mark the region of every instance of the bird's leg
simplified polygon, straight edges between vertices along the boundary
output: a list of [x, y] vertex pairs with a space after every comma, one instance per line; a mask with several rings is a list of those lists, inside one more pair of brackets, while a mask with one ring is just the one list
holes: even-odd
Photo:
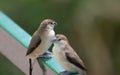
[[80, 75], [76, 72], [77, 73], [72, 73], [67, 71], [62, 71], [64, 72], [60, 72], [59, 75]]
[[53, 57], [53, 56], [52, 52], [48, 51], [47, 50], [44, 54], [39, 56], [40, 58], [44, 58], [49, 59]]

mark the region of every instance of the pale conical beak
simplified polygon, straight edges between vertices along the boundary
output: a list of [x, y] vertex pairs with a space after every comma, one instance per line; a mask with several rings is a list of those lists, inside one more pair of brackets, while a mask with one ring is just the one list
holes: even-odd
[[52, 40], [53, 43], [57, 41], [57, 38], [55, 36]]
[[57, 26], [58, 25], [57, 22], [53, 22], [54, 26]]

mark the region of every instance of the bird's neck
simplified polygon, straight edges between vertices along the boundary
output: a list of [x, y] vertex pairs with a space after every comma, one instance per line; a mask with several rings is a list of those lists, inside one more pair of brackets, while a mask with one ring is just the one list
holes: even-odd
[[54, 48], [55, 47], [61, 50], [65, 49], [65, 45], [54, 44]]
[[43, 36], [41, 36], [41, 39], [48, 41], [50, 41], [51, 43], [51, 41], [55, 36], [55, 34], [54, 30], [50, 30], [52, 31], [46, 31], [42, 32]]

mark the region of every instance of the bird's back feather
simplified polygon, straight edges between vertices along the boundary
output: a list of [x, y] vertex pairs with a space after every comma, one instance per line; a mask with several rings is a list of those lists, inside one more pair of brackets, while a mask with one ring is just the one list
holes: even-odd
[[41, 42], [41, 39], [39, 34], [36, 34], [36, 32], [34, 33], [29, 46], [27, 51], [26, 55], [28, 55], [34, 51], [36, 47], [37, 48]]

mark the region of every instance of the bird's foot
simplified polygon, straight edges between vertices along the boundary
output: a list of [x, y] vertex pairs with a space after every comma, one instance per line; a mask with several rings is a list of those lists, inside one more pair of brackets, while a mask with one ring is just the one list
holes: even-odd
[[42, 55], [53, 55], [53, 53], [49, 51], [47, 51]]
[[47, 51], [44, 53], [45, 54], [38, 56], [41, 58], [49, 59], [53, 57], [53, 54], [51, 52]]
[[62, 71], [64, 72], [60, 72], [59, 75], [79, 75], [77, 72], [75, 73], [70, 72], [66, 71]]

